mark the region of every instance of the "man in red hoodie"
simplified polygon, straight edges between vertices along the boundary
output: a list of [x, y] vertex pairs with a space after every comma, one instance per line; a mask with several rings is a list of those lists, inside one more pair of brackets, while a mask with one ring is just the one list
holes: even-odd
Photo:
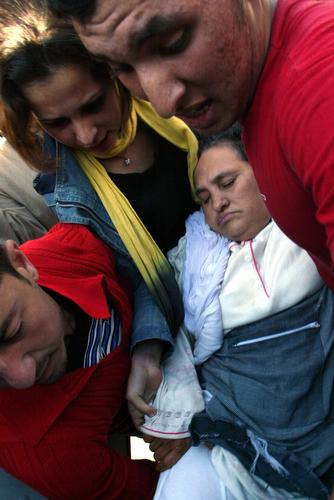
[[152, 463], [145, 461], [134, 461], [120, 456], [106, 445], [108, 433], [113, 430], [115, 419], [125, 399], [126, 384], [130, 365], [128, 350], [131, 322], [131, 309], [130, 302], [116, 275], [112, 251], [85, 227], [73, 224], [58, 224], [43, 237], [28, 242], [19, 247], [9, 239], [0, 250], [0, 467], [51, 499], [149, 499], [153, 497], [157, 479]]

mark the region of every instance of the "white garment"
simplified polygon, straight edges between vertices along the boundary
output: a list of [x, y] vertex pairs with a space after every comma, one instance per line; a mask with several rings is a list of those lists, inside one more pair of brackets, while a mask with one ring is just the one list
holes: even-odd
[[165, 359], [161, 366], [162, 381], [152, 404], [157, 409], [157, 413], [153, 417], [145, 416], [145, 424], [139, 429], [144, 433], [153, 436], [169, 439], [178, 439], [190, 436], [189, 428], [193, 415], [204, 410], [204, 403], [202, 395], [202, 391], [197, 377], [192, 350], [186, 332], [181, 328], [175, 341], [174, 349], [171, 355]]
[[277, 488], [277, 489], [271, 487], [259, 477], [250, 473], [234, 455], [227, 450], [220, 446], [215, 446], [211, 451], [211, 460], [215, 468], [223, 483], [237, 500], [279, 500], [288, 499], [313, 500], [309, 497], [302, 497], [297, 493], [288, 492], [285, 490]]
[[220, 301], [222, 308], [223, 325], [225, 331], [265, 318], [295, 305], [318, 290], [324, 284], [313, 261], [307, 253], [291, 241], [279, 228], [275, 223], [271, 222], [252, 240], [238, 244], [234, 242], [230, 246], [231, 254], [225, 274], [223, 286], [220, 293]]
[[[225, 334], [230, 329], [247, 324], [285, 310], [311, 295], [321, 287], [323, 282], [312, 260], [306, 251], [294, 244], [279, 228], [274, 222], [270, 222], [253, 240], [239, 243], [230, 243], [231, 254], [226, 269], [219, 297], [222, 310], [222, 317]], [[171, 250], [168, 255], [170, 262], [174, 269], [180, 287], [182, 288], [183, 276], [182, 276], [186, 250], [186, 237], [182, 237], [176, 248]]]
[[161, 473], [159, 479], [155, 495], [153, 500], [240, 500], [233, 497], [228, 491], [216, 472], [211, 462], [210, 455], [210, 451], [203, 445], [196, 447], [191, 447], [183, 457], [171, 468]]
[[194, 355], [195, 363], [200, 364], [207, 360], [212, 354], [222, 346], [223, 340], [223, 328], [221, 307], [219, 301], [219, 292], [221, 288], [230, 252], [228, 239], [210, 229], [205, 220], [203, 210], [201, 209], [188, 217], [186, 221], [186, 248], [182, 281], [183, 300], [185, 313], [184, 320], [185, 327], [195, 337]]

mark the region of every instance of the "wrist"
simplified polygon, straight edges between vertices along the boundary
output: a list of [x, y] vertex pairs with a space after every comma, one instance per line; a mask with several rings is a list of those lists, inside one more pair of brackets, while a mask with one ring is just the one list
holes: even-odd
[[165, 342], [158, 340], [149, 340], [138, 343], [135, 347], [132, 354], [132, 361], [138, 361], [142, 363], [147, 363], [151, 365], [154, 364], [160, 366], [161, 357], [165, 346]]

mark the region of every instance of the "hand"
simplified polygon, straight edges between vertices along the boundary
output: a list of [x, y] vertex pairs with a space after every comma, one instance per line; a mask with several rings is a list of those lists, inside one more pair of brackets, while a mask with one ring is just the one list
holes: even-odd
[[129, 376], [126, 397], [128, 401], [129, 412], [136, 428], [138, 428], [144, 423], [144, 415], [154, 416], [156, 411], [153, 407], [147, 404], [152, 399], [160, 384], [161, 380], [160, 361], [164, 346], [163, 342], [155, 340], [149, 340], [138, 344], [135, 348], [133, 353], [131, 371]]
[[190, 437], [179, 439], [168, 439], [158, 438], [146, 435], [144, 435], [143, 438], [145, 442], [150, 443], [150, 449], [154, 454], [154, 458], [156, 461], [156, 470], [161, 472], [173, 466], [186, 452], [189, 448], [191, 444], [191, 439]]

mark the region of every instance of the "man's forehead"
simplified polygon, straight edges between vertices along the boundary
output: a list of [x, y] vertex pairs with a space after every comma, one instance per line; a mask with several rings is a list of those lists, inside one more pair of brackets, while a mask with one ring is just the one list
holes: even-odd
[[79, 32], [87, 36], [102, 35], [108, 31], [110, 37], [123, 23], [127, 24], [130, 17], [135, 25], [141, 22], [142, 17], [150, 10], [154, 8], [155, 0], [124, 0], [120, 2], [115, 0], [98, 0], [96, 4], [96, 9], [92, 15], [82, 21], [73, 19], [73, 21]]
[[136, 49], [142, 41], [173, 24], [173, 4], [176, 11], [179, 10], [177, 1], [166, 1], [161, 7], [161, 3], [156, 0], [128, 0], [120, 2], [113, 0], [98, 0], [95, 13], [88, 19], [82, 23], [78, 21], [73, 21], [76, 29], [79, 35], [89, 50], [97, 55], [106, 55], [110, 58], [125, 56], [125, 50], [130, 53]]

